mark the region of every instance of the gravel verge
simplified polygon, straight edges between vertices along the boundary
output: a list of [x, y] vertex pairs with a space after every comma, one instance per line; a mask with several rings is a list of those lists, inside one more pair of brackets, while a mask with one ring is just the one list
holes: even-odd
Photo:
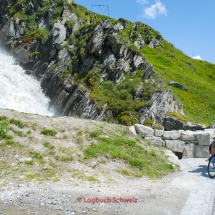
[[207, 174], [207, 164], [204, 159], [200, 158], [199, 159], [195, 158], [191, 159], [180, 160], [180, 164], [181, 168], [191, 177], [192, 177], [195, 182], [192, 187], [191, 191], [183, 208], [181, 212], [181, 215], [208, 215], [213, 214], [213, 209], [215, 193], [215, 186], [214, 179], [209, 178]]
[[[135, 179], [117, 178], [115, 183], [105, 184], [90, 182], [84, 182], [76, 186], [77, 181], [71, 181], [64, 179], [57, 183], [49, 182], [42, 184], [27, 183], [19, 184], [11, 184], [6, 187], [1, 188], [0, 193], [0, 214], [8, 215], [19, 214], [17, 215], [32, 214], [54, 214], [58, 215], [65, 214], [136, 214], [152, 214], [175, 215], [179, 214], [184, 215], [193, 215], [197, 214], [206, 215], [212, 214], [214, 199], [215, 184], [213, 179], [208, 178], [206, 171], [207, 164], [204, 159], [185, 159], [179, 161], [182, 171], [166, 176], [162, 180], [154, 181], [145, 178]], [[106, 202], [92, 202], [97, 200], [98, 201], [106, 200]], [[131, 202], [124, 202], [128, 200], [129, 198]]]

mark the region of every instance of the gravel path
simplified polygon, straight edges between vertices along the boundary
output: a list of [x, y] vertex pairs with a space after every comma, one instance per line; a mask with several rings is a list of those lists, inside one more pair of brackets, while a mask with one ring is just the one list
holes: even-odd
[[[92, 214], [99, 215], [120, 215], [118, 214], [127, 215], [133, 214], [146, 215], [214, 215], [212, 211], [214, 202], [215, 184], [213, 179], [208, 178], [206, 171], [207, 165], [204, 159], [198, 159], [185, 159], [179, 161], [182, 171], [170, 175], [158, 181], [154, 181], [143, 178], [130, 180], [123, 178], [117, 178], [115, 183], [105, 184], [100, 184], [89, 182], [85, 182], [75, 185], [77, 181], [63, 179], [58, 183], [47, 182], [46, 184], [37, 185], [32, 183], [18, 184], [12, 183], [8, 186], [0, 189], [0, 214], [5, 215], [30, 215], [34, 214], [59, 215], [69, 215], [73, 214], [78, 215]], [[107, 200], [105, 203], [97, 202], [93, 204], [92, 200], [98, 198]], [[130, 198], [131, 202], [123, 202], [124, 200]]]
[[180, 165], [183, 170], [195, 180], [195, 182], [193, 186], [185, 204], [181, 212], [181, 215], [210, 215], [215, 213], [213, 211], [212, 213], [214, 203], [215, 191], [215, 183], [214, 179], [209, 178], [207, 174], [207, 163], [202, 158], [196, 159], [198, 158], [194, 158], [192, 159], [186, 159], [180, 160]]

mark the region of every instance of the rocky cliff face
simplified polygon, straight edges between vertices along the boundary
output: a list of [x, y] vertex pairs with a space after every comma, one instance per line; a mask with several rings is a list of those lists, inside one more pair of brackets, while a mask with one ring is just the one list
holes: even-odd
[[[51, 105], [54, 106], [59, 115], [67, 115], [78, 116], [93, 119], [101, 119], [119, 122], [125, 124], [130, 124], [139, 122], [144, 123], [146, 119], [162, 123], [167, 112], [177, 112], [183, 115], [183, 109], [182, 105], [174, 96], [171, 91], [163, 88], [163, 82], [154, 69], [152, 65], [147, 62], [142, 54], [138, 50], [142, 49], [146, 46], [153, 48], [160, 46], [158, 41], [163, 39], [159, 34], [150, 35], [149, 28], [141, 23], [137, 23], [133, 24], [126, 20], [121, 19], [116, 21], [102, 17], [84, 9], [71, 1], [66, 3], [59, 0], [54, 2], [37, 0], [18, 2], [11, 0], [1, 0], [0, 39], [1, 46], [3, 46], [12, 53], [19, 63], [27, 70], [28, 74], [32, 74], [40, 81], [46, 95], [51, 98]], [[128, 32], [128, 40], [123, 39], [125, 32]], [[138, 28], [143, 30], [143, 34], [136, 33]], [[84, 10], [84, 16], [80, 16], [79, 12]], [[112, 90], [113, 94], [109, 94]]]

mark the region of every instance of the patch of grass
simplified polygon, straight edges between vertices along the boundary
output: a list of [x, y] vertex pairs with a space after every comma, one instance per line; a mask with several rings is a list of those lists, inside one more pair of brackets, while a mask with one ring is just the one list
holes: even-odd
[[55, 177], [51, 180], [54, 182], [59, 182], [60, 180], [60, 178], [59, 177]]
[[77, 134], [79, 136], [80, 136], [84, 133], [82, 131], [78, 131]]
[[161, 124], [157, 123], [153, 125], [153, 129], [160, 130], [164, 130], [164, 128]]
[[61, 161], [65, 162], [69, 162], [73, 161], [73, 156], [71, 155], [56, 155], [55, 159]]
[[5, 142], [5, 146], [6, 145], [14, 146], [18, 144], [14, 141], [10, 140], [6, 140]]
[[7, 136], [3, 139], [7, 140], [10, 140], [14, 138], [13, 135], [5, 135]]
[[149, 127], [153, 125], [153, 121], [150, 119], [145, 119], [144, 123], [142, 123], [146, 126], [150, 126]]
[[89, 181], [97, 182], [99, 180], [93, 176], [88, 176], [87, 179]]
[[17, 120], [13, 118], [10, 120], [10, 123], [15, 125], [19, 127], [19, 128], [23, 128], [27, 126], [27, 123], [25, 123], [19, 120]]
[[186, 122], [188, 121], [188, 119], [178, 113], [174, 112], [169, 112], [168, 111], [167, 116], [171, 116], [175, 117], [179, 120]]
[[27, 173], [26, 175], [25, 173], [25, 177], [30, 180], [36, 179], [38, 175], [38, 174], [31, 173]]
[[8, 121], [8, 118], [5, 116], [0, 116], [0, 121]]
[[33, 166], [34, 163], [32, 159], [31, 161], [25, 161], [25, 164], [28, 165]]
[[68, 135], [64, 135], [63, 138], [64, 139], [68, 139]]
[[28, 139], [31, 141], [33, 141], [34, 137], [33, 136], [29, 136]]
[[52, 145], [48, 142], [44, 142], [43, 145], [43, 146], [49, 148], [47, 149], [53, 150], [55, 147], [56, 146]]
[[9, 146], [15, 148], [20, 148], [20, 149], [25, 147], [19, 143], [12, 140], [6, 140], [0, 144], [2, 147], [5, 146]]
[[74, 138], [74, 142], [79, 144], [83, 143], [83, 139], [79, 137], [75, 139]]
[[28, 129], [27, 134], [31, 134], [31, 130], [29, 130]]
[[73, 161], [73, 150], [72, 152], [71, 148], [67, 147], [62, 147], [62, 146], [58, 148], [58, 152], [60, 152], [60, 154], [55, 155], [55, 159], [61, 161], [65, 162], [69, 162]]
[[58, 164], [52, 160], [51, 161], [50, 159], [49, 164], [52, 168], [57, 168], [58, 166]]
[[25, 134], [21, 131], [15, 130], [16, 129], [11, 129], [15, 134], [21, 137], [25, 136], [23, 135]]
[[95, 138], [100, 136], [103, 132], [103, 130], [98, 130], [90, 132], [90, 137]]
[[41, 132], [41, 134], [48, 136], [55, 136], [57, 133], [58, 132], [52, 129], [43, 129]]
[[7, 121], [2, 121], [4, 122], [0, 122], [0, 139], [2, 139], [6, 138], [8, 130], [9, 130], [9, 122]]
[[[97, 157], [101, 157], [103, 156], [108, 157], [112, 159], [119, 159], [124, 161], [129, 164], [133, 168], [137, 168], [142, 175], [146, 175], [152, 178], [160, 178], [164, 175], [173, 171], [167, 163], [165, 159], [156, 153], [152, 150], [146, 150], [134, 141], [125, 137], [115, 136], [111, 138], [97, 137], [98, 144], [93, 144], [89, 147], [84, 150], [84, 159], [89, 159]], [[159, 162], [156, 161], [159, 159]]]
[[37, 124], [35, 122], [32, 126], [32, 130], [34, 130], [35, 132]]
[[31, 151], [28, 153], [31, 158], [35, 159], [41, 163], [44, 163], [43, 155], [40, 153], [35, 151]]
[[130, 174], [128, 170], [124, 169], [123, 169], [120, 171], [122, 175], [129, 176]]

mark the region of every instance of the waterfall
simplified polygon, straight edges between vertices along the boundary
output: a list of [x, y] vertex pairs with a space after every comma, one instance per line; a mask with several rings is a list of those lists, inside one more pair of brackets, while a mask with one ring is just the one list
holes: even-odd
[[0, 108], [7, 109], [11, 109], [16, 110], [20, 112], [30, 113], [42, 115], [50, 115], [48, 116], [54, 115], [54, 111], [49, 110], [49, 104], [50, 100], [43, 93], [39, 82], [31, 76], [25, 74], [25, 71], [18, 65], [16, 63], [12, 56], [9, 55], [0, 50]]

